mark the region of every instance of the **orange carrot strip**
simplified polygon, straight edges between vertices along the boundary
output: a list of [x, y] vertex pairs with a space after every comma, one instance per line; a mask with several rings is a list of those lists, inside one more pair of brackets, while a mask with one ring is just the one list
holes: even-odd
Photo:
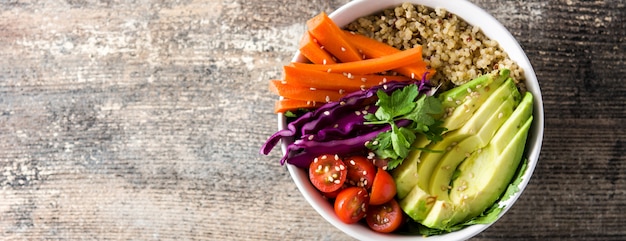
[[308, 20], [306, 24], [309, 32], [318, 42], [326, 50], [342, 62], [350, 62], [362, 60], [362, 55], [345, 39], [341, 29], [327, 16], [325, 12], [323, 12]]
[[282, 99], [275, 102], [275, 107], [274, 109], [275, 113], [279, 113], [301, 109], [305, 109], [316, 108], [324, 104], [322, 103], [302, 100], [286, 99]]
[[311, 70], [323, 71], [331, 73], [349, 73], [354, 75], [357, 74], [369, 74], [383, 72], [419, 62], [422, 58], [421, 54], [423, 49], [420, 45], [413, 48], [377, 58], [369, 59], [353, 62], [324, 65], [299, 63], [295, 62], [291, 63], [292, 66], [299, 68], [307, 68]]
[[320, 45], [316, 41], [308, 32], [305, 32], [299, 44], [299, 49], [301, 54], [305, 57], [311, 62], [315, 64], [335, 64], [336, 62], [330, 54], [326, 50], [322, 49]]
[[350, 74], [330, 73], [321, 71], [311, 70], [307, 68], [301, 68], [290, 66], [284, 66], [284, 77], [283, 81], [287, 84], [297, 86], [309, 88], [336, 90], [340, 92], [352, 92], [358, 90], [365, 89], [390, 81], [407, 81], [411, 79], [405, 76], [381, 75], [366, 75], [358, 74], [354, 75]]
[[270, 90], [285, 98], [290, 99], [300, 100], [323, 103], [334, 101], [338, 101], [345, 93], [339, 93], [338, 91], [309, 88], [285, 84], [279, 80], [270, 80]]
[[[360, 51], [368, 58], [377, 58], [402, 51], [387, 44], [357, 33], [350, 32], [344, 30], [344, 36], [352, 45]], [[417, 79], [421, 79], [424, 73], [428, 72], [426, 78], [429, 79], [437, 72], [433, 69], [428, 69], [427, 64], [424, 62], [420, 52], [420, 61], [412, 64], [400, 67], [393, 70], [403, 75]]]

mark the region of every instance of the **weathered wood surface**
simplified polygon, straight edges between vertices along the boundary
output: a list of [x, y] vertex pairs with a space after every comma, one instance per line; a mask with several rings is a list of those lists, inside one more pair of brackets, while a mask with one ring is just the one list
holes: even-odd
[[[347, 1], [192, 1], [33, 1], [12, 0], [0, 2], [0, 240], [71, 240], [86, 239], [109, 240], [193, 240], [346, 240], [350, 238], [325, 222], [305, 201], [278, 160], [278, 150], [267, 156], [258, 155], [259, 147], [276, 128], [276, 121], [271, 108], [276, 97], [267, 91], [267, 80], [280, 77], [280, 66], [288, 62], [294, 51], [305, 20], [322, 10], [330, 12]], [[539, 164], [527, 190], [506, 216], [475, 240], [533, 239], [612, 240], [626, 239], [626, 105], [626, 6], [622, 0], [578, 1], [473, 0], [501, 21], [520, 42], [534, 66], [542, 87], [546, 113], [545, 141]]]

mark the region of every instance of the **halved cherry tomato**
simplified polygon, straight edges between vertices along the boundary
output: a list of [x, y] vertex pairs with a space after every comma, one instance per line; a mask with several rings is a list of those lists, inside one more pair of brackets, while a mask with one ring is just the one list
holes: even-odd
[[311, 163], [309, 169], [309, 178], [312, 184], [320, 191], [325, 193], [329, 193], [337, 190], [341, 188], [345, 181], [347, 176], [347, 169], [341, 159], [336, 155], [322, 155], [315, 158]]
[[381, 205], [377, 205], [369, 206], [366, 217], [366, 221], [369, 227], [373, 230], [378, 232], [387, 233], [395, 231], [402, 223], [403, 215], [401, 209], [399, 205], [395, 199], [391, 199], [390, 201], [385, 203]]
[[355, 186], [364, 187], [369, 190], [372, 186], [376, 172], [376, 168], [370, 160], [363, 156], [351, 156], [353, 157], [344, 158], [344, 162], [347, 167], [348, 171], [347, 178], [347, 182], [351, 185]]
[[355, 223], [362, 219], [366, 214], [369, 198], [368, 193], [366, 189], [362, 187], [348, 187], [340, 192], [337, 197], [334, 204], [334, 209], [336, 214], [341, 221], [348, 224]]
[[323, 196], [329, 199], [333, 199], [337, 197], [337, 196], [341, 191], [347, 187], [347, 186], [344, 182], [344, 185], [338, 189], [334, 191], [330, 192], [322, 192]]
[[371, 191], [370, 205], [380, 205], [385, 203], [392, 199], [396, 194], [396, 186], [395, 182], [390, 174], [386, 171], [379, 167], [374, 179]]

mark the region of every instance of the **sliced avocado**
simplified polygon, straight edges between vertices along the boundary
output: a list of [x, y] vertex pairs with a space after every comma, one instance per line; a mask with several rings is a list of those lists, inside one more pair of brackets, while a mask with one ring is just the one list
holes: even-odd
[[507, 69], [503, 69], [496, 73], [486, 74], [476, 78], [469, 82], [441, 94], [439, 98], [442, 102], [445, 111], [444, 118], [444, 122], [441, 126], [446, 128], [450, 131], [460, 128], [473, 114], [491, 94], [494, 91], [507, 79], [508, 79], [510, 71]]
[[417, 165], [420, 160], [420, 156], [422, 152], [422, 148], [426, 147], [431, 141], [423, 135], [419, 135], [413, 143], [412, 146], [414, 148], [400, 165], [391, 171], [391, 174], [396, 184], [397, 196], [400, 199], [402, 199], [409, 194], [413, 188], [417, 183], [418, 176], [417, 173]]
[[414, 184], [414, 186], [405, 198], [404, 198], [399, 201], [399, 205], [404, 212], [410, 217], [414, 220], [419, 221], [423, 220], [432, 208], [433, 204], [437, 201], [437, 197], [433, 196], [429, 194], [418, 186]]
[[528, 132], [533, 119], [531, 116], [514, 136], [512, 140], [500, 154], [493, 146], [489, 146], [479, 153], [475, 153], [476, 158], [466, 160], [459, 167], [461, 174], [453, 183], [453, 188], [450, 192], [450, 201], [464, 211], [455, 216], [454, 222], [458, 223], [481, 214], [499, 198], [510, 182], [517, 169], [523, 153]]
[[[494, 99], [490, 97], [487, 101], [477, 112], [486, 111], [491, 113], [490, 118], [484, 122], [476, 134], [470, 136], [460, 142], [448, 151], [444, 157], [440, 160], [431, 177], [431, 186], [430, 193], [442, 199], [447, 199], [448, 193], [448, 187], [454, 172], [459, 164], [474, 151], [487, 146], [498, 129], [509, 117], [519, 102], [520, 95], [513, 84], [513, 93], [502, 103], [499, 98]], [[498, 108], [490, 108], [490, 101], [501, 104]], [[468, 124], [474, 120], [472, 117]], [[491, 97], [497, 97], [496, 93]], [[490, 109], [485, 110], [483, 107]]]
[[447, 133], [443, 136], [443, 140], [429, 145], [425, 148], [427, 148], [434, 151], [430, 152], [423, 152], [417, 165], [417, 177], [418, 175], [417, 185], [421, 188], [425, 190], [430, 190], [431, 182], [430, 184], [431, 176], [435, 168], [438, 166], [439, 160], [443, 157], [447, 150], [449, 148], [469, 136], [469, 134], [457, 131]]
[[[520, 103], [511, 116], [502, 126], [503, 129], [518, 130], [520, 129], [528, 118], [531, 117], [533, 110], [533, 97], [530, 92], [526, 92], [522, 99]], [[495, 148], [501, 152], [507, 144], [511, 141], [512, 135], [507, 135], [503, 132], [498, 132], [493, 138], [492, 144]]]
[[[454, 148], [461, 141], [473, 135], [484, 126], [491, 116], [496, 115], [495, 111], [510, 95], [519, 100], [519, 94], [517, 89], [513, 80], [509, 78], [506, 82], [499, 87], [489, 95], [484, 95], [484, 103], [475, 103], [480, 105], [479, 110], [472, 114], [464, 114], [471, 117], [461, 128], [444, 134], [442, 141], [428, 145], [427, 148], [431, 150], [437, 150], [440, 152], [429, 152], [421, 154], [420, 161], [417, 165], [417, 176], [419, 177], [417, 183], [422, 189], [427, 190], [438, 189], [445, 192], [449, 182], [432, 184], [431, 177], [438, 165], [440, 160], [446, 153]], [[452, 116], [445, 120], [452, 118], [457, 118], [456, 116]], [[466, 118], [464, 115], [462, 118]]]
[[455, 220], [454, 219], [457, 215], [458, 210], [453, 204], [446, 200], [437, 200], [433, 206], [428, 214], [421, 223], [427, 227], [445, 230], [450, 226], [454, 225]]
[[[435, 205], [422, 223], [426, 226], [439, 229], [447, 229], [454, 225], [465, 221], [481, 214], [499, 198], [508, 185], [516, 170], [522, 157], [529, 129], [533, 119], [532, 116], [525, 115], [528, 110], [528, 105], [532, 106], [532, 95], [526, 94], [518, 107], [498, 130], [491, 141], [485, 148], [475, 151], [459, 165], [457, 170], [460, 174], [452, 183], [448, 198], [439, 200], [445, 202], [452, 207], [453, 214], [444, 213], [449, 209], [437, 209]], [[501, 140], [509, 140], [509, 143], [501, 144]], [[436, 209], [443, 213], [434, 212]], [[504, 145], [504, 149], [497, 148]]]

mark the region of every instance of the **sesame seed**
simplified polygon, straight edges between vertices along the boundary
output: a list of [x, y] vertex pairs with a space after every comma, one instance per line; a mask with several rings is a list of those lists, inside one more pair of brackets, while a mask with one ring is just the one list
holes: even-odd
[[376, 140], [375, 140], [371, 143], [374, 145], [378, 145], [380, 143]]
[[320, 45], [320, 49], [324, 49], [324, 48], [323, 44], [321, 47]]
[[455, 101], [456, 104], [459, 105], [462, 103], [460, 100]]
[[447, 97], [447, 101], [451, 101], [450, 102], [454, 100], [450, 97]]
[[367, 171], [365, 169], [363, 172], [363, 175], [367, 175]]
[[328, 74], [329, 73], [333, 70], [329, 68], [330, 69], [327, 69]]
[[325, 59], [323, 59], [323, 65], [326, 65], [327, 64], [327, 60]]
[[328, 96], [326, 96], [325, 99], [326, 102], [330, 102], [330, 97]]
[[333, 128], [337, 128], [339, 125], [338, 124], [334, 124], [333, 127]]
[[336, 159], [334, 160], [339, 160], [339, 157], [336, 153], [334, 157]]
[[477, 89], [481, 88], [483, 86], [479, 84], [479, 85], [476, 86]]
[[385, 79], [384, 77], [382, 80], [383, 83], [386, 83], [387, 81], [386, 77]]
[[411, 74], [411, 78], [414, 79], [415, 79], [415, 73], [412, 72]]
[[323, 160], [327, 159], [327, 155], [324, 155], [320, 158]]
[[361, 85], [360, 88], [362, 88], [360, 89], [364, 91], [366, 88], [366, 86], [365, 85]]
[[[318, 157], [314, 158], [313, 162], [316, 163], [318, 162], [318, 158], [316, 158]], [[321, 166], [318, 166], [318, 169], [321, 169]]]
[[345, 90], [344, 89], [340, 89], [338, 90], [339, 94], [344, 94], [345, 92]]
[[366, 82], [367, 80], [367, 78], [363, 77], [361, 79], [362, 82]]
[[503, 113], [501, 111], [498, 115], [498, 119], [501, 119], [503, 117]]
[[466, 157], [470, 157], [471, 154], [468, 152], [466, 153], [465, 154]]
[[369, 114], [368, 113], [368, 111], [366, 110], [362, 110], [364, 111], [361, 111], [363, 115]]
[[335, 185], [336, 184], [340, 184], [340, 180], [334, 180]]
[[351, 73], [347, 73], [347, 77], [350, 79], [354, 79], [354, 77]]
[[355, 111], [355, 114], [358, 116], [362, 115], [361, 114], [361, 112], [359, 111]]
[[345, 170], [346, 167], [343, 165], [341, 165], [339, 166], [340, 170]]
[[387, 85], [383, 85], [383, 87], [385, 90], [389, 88], [388, 87]]
[[338, 104], [343, 105], [347, 104], [346, 103], [345, 101], [342, 101]]
[[356, 165], [355, 161], [351, 159], [349, 162], [351, 165]]
[[313, 87], [310, 88], [311, 91], [315, 91], [317, 89]]
[[280, 80], [281, 84], [288, 84], [286, 80], [281, 80], [281, 82]]
[[330, 112], [328, 111], [324, 111], [324, 113], [323, 114], [328, 116], [329, 114], [330, 116]]
[[327, 178], [329, 182], [334, 182], [334, 180], [332, 176], [328, 176], [328, 178]]
[[344, 52], [347, 50], [343, 47], [341, 47], [341, 51]]
[[471, 88], [468, 88], [466, 89], [468, 93], [472, 93], [472, 92]]
[[386, 165], [382, 167], [383, 170], [387, 170], [388, 169], [388, 165], [387, 167]]
[[341, 171], [340, 167], [339, 166], [335, 166], [335, 170], [337, 171]]
[[314, 139], [314, 135], [309, 135], [308, 138], [308, 140], [313, 140]]

